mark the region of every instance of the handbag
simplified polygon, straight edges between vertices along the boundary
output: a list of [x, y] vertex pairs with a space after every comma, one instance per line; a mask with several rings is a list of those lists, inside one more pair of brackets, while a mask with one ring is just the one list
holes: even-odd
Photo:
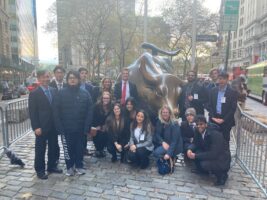
[[164, 158], [159, 158], [157, 161], [157, 165], [159, 174], [163, 175], [173, 173], [174, 169], [174, 164], [172, 159], [171, 158], [167, 160], [163, 159]]

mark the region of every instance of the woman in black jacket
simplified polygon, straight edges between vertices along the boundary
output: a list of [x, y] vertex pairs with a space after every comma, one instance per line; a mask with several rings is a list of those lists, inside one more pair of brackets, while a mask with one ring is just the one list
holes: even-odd
[[128, 97], [126, 100], [125, 104], [124, 113], [126, 118], [132, 122], [135, 120], [136, 114], [137, 113], [136, 102], [134, 98], [132, 97]]
[[156, 158], [162, 158], [162, 157], [166, 160], [172, 158], [178, 154], [182, 152], [183, 148], [182, 139], [180, 129], [178, 125], [174, 123], [173, 119], [174, 119], [173, 113], [172, 112], [169, 106], [165, 105], [159, 110], [159, 116], [158, 114], [159, 119], [156, 125], [154, 140], [156, 147], [153, 153]]
[[131, 127], [131, 131], [130, 129], [131, 135], [129, 145], [130, 145], [130, 149], [128, 153], [128, 159], [133, 163], [137, 164], [142, 169], [144, 169], [148, 167], [149, 163], [149, 156], [153, 150], [154, 147], [152, 141], [152, 135], [151, 124], [148, 117], [147, 113], [143, 110], [139, 110], [137, 113], [135, 120], [132, 122]]
[[95, 156], [100, 158], [101, 157], [105, 157], [105, 154], [104, 149], [107, 145], [107, 142], [108, 138], [107, 134], [104, 130], [104, 127], [106, 119], [111, 112], [112, 108], [111, 101], [111, 95], [109, 92], [105, 91], [101, 96], [97, 104], [95, 105], [93, 110], [94, 116], [92, 123], [92, 129], [93, 127], [96, 131], [96, 135], [93, 138], [93, 142], [95, 146], [96, 149]]
[[116, 163], [117, 159], [117, 152], [121, 153], [121, 162], [125, 161], [124, 160], [125, 151], [129, 148], [130, 128], [130, 122], [123, 115], [121, 111], [121, 107], [119, 103], [115, 103], [113, 107], [113, 110], [107, 119], [105, 124], [106, 126], [106, 130], [108, 134], [108, 143], [107, 148], [112, 157], [111, 161]]
[[67, 75], [67, 87], [59, 91], [54, 103], [54, 116], [55, 124], [57, 131], [61, 134], [62, 138], [62, 142], [64, 151], [65, 160], [67, 167], [66, 176], [74, 176], [74, 166], [77, 173], [80, 175], [84, 174], [85, 172], [83, 168], [83, 142], [84, 134], [88, 134], [91, 127], [93, 109], [92, 111], [92, 101], [89, 93], [86, 91], [80, 88], [80, 77], [78, 72], [74, 71], [70, 71]]

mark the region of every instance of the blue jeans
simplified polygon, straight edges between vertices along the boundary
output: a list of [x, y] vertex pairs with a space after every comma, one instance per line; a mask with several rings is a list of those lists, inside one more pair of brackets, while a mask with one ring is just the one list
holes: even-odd
[[168, 151], [164, 149], [163, 146], [160, 146], [156, 148], [153, 153], [154, 157], [156, 157], [158, 159], [163, 157], [167, 152]]

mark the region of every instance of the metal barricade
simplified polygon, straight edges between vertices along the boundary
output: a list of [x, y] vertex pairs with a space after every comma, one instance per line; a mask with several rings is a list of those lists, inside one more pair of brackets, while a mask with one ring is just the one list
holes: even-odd
[[3, 147], [6, 146], [6, 139], [5, 135], [6, 137], [5, 130], [5, 122], [4, 111], [2, 107], [0, 107], [0, 154], [3, 150]]
[[14, 142], [23, 136], [31, 130], [29, 115], [28, 106], [28, 98], [24, 98], [22, 99], [16, 100], [5, 103], [0, 108], [0, 112], [1, 134], [1, 140], [0, 147], [1, 153], [4, 146], [8, 147]]
[[27, 133], [32, 130], [31, 129], [29, 116], [28, 103], [28, 97], [23, 99], [18, 100], [20, 101], [16, 101], [8, 103], [5, 109], [6, 127], [6, 134], [7, 146], [8, 146]]
[[267, 175], [267, 143], [267, 126], [256, 119], [253, 118], [247, 114], [242, 111], [239, 106], [236, 112], [236, 125], [234, 129], [233, 128], [234, 137], [236, 144], [236, 157], [237, 161], [240, 165], [255, 181], [265, 194], [267, 197]]

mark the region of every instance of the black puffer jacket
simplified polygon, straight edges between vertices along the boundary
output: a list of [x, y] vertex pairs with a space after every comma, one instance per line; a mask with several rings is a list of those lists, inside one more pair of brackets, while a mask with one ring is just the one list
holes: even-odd
[[68, 86], [59, 91], [55, 99], [54, 106], [54, 115], [55, 125], [57, 130], [60, 134], [71, 133], [84, 133], [84, 134], [88, 133], [91, 128], [93, 110], [92, 109], [93, 104], [91, 98], [90, 94], [86, 91], [78, 86], [74, 87]]

